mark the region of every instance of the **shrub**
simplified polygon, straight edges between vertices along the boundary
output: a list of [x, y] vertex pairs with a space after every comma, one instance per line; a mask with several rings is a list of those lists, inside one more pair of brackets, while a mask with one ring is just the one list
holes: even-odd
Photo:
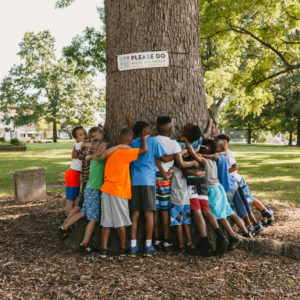
[[11, 138], [10, 143], [12, 144], [10, 145], [18, 146], [22, 146], [25, 144], [23, 142], [16, 138]]
[[0, 142], [5, 142], [5, 138], [4, 137], [0, 137]]

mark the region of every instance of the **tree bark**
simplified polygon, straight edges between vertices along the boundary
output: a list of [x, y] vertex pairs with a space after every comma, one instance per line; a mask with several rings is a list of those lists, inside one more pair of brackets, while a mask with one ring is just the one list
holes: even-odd
[[[166, 115], [172, 117], [175, 125], [175, 135], [180, 134], [182, 126], [188, 122], [194, 122], [204, 129], [208, 115], [201, 64], [200, 49], [199, 6], [197, 0], [184, 1], [170, 0], [155, 1], [145, 0], [136, 1], [128, 0], [119, 1], [105, 0], [106, 20], [106, 31], [107, 37], [106, 41], [107, 61], [106, 98], [106, 126], [110, 142], [114, 142], [119, 130], [126, 126], [125, 117], [128, 113], [134, 121], [143, 120], [149, 122], [154, 130], [157, 116]], [[170, 67], [121, 71], [117, 70], [117, 55], [139, 52], [154, 51], [160, 50], [169, 51]]]
[[251, 144], [252, 130], [253, 129], [249, 128], [247, 130], [247, 143], [250, 144]]
[[56, 143], [57, 143], [57, 123], [55, 119], [53, 122], [53, 142]]
[[287, 145], [292, 146], [293, 137], [293, 133], [291, 130], [289, 133], [289, 144]]
[[297, 120], [297, 146], [300, 146], [300, 120]]

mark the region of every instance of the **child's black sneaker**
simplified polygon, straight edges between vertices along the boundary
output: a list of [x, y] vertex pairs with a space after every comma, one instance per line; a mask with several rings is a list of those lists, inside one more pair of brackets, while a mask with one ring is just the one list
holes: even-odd
[[186, 252], [188, 252], [193, 250], [197, 247], [192, 243], [188, 245], [187, 244], [185, 248]]
[[258, 233], [264, 230], [264, 229], [260, 221], [258, 221], [256, 225], [255, 223], [253, 226], [256, 232], [257, 233]]
[[84, 245], [81, 243], [80, 242], [79, 250], [80, 252], [85, 254], [89, 254], [93, 252], [93, 249], [88, 245]]
[[68, 229], [69, 230], [65, 230], [63, 226], [59, 226], [58, 231], [60, 235], [63, 239], [66, 239], [69, 235], [71, 231]]
[[225, 253], [227, 251], [228, 247], [228, 241], [226, 237], [222, 234], [220, 234], [220, 235], [216, 237], [216, 248], [215, 255], [221, 255]]
[[160, 239], [155, 239], [153, 243], [157, 250], [162, 250], [162, 240]]
[[166, 239], [165, 239], [162, 244], [162, 249], [167, 252], [170, 251], [173, 246], [173, 244], [170, 240]]
[[214, 251], [213, 250], [212, 244], [208, 241], [208, 242], [204, 244], [204, 243], [201, 244], [199, 248], [201, 252], [201, 256], [205, 257], [209, 257], [214, 255]]
[[269, 219], [273, 217], [273, 211], [270, 210], [265, 207], [261, 212], [263, 218], [267, 218]]
[[107, 249], [103, 248], [101, 248], [96, 252], [98, 252], [100, 257], [102, 258], [106, 258], [107, 256]]
[[129, 252], [129, 248], [121, 248], [119, 254], [119, 256], [124, 257], [124, 256], [128, 256]]
[[240, 238], [236, 237], [231, 237], [229, 241], [228, 250], [228, 251], [232, 251], [237, 247], [243, 242]]

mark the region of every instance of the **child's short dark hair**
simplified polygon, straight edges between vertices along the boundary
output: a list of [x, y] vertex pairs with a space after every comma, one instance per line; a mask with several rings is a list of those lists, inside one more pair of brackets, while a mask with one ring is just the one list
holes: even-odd
[[77, 136], [76, 132], [78, 131], [76, 130], [83, 129], [84, 129], [83, 126], [77, 126], [73, 128], [72, 133], [71, 133], [73, 138], [76, 138]]
[[225, 140], [229, 143], [231, 138], [230, 137], [228, 134], [220, 134], [217, 136], [217, 140], [222, 140], [220, 139]]
[[189, 142], [193, 142], [200, 139], [201, 135], [201, 130], [199, 126], [197, 125], [195, 125], [189, 129], [188, 137], [187, 137], [189, 141]]
[[157, 124], [157, 126], [162, 126], [168, 124], [172, 122], [171, 118], [167, 116], [160, 116], [162, 117], [158, 117], [156, 122]]
[[133, 133], [132, 129], [128, 128], [125, 128], [121, 130], [120, 133], [120, 137], [123, 136], [129, 136], [133, 137]]
[[210, 139], [207, 139], [203, 140], [203, 141], [200, 147], [203, 146], [207, 147], [209, 149], [209, 153], [207, 154], [215, 154], [217, 150], [217, 145], [215, 141]]
[[96, 132], [97, 133], [103, 134], [103, 129], [102, 129], [97, 126], [90, 128], [90, 130], [88, 132], [88, 138], [89, 140], [95, 137], [96, 136]]
[[135, 123], [132, 129], [135, 137], [139, 137], [143, 131], [144, 129], [145, 128], [150, 126], [149, 123], [143, 121], [139, 121]]
[[127, 143], [131, 141], [134, 135], [132, 129], [128, 128], [125, 128], [121, 130], [119, 136], [119, 141], [117, 142], [122, 143]]

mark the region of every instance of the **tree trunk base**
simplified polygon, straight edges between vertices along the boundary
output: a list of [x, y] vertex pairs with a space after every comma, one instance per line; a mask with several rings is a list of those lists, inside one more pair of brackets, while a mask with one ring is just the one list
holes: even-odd
[[284, 256], [295, 259], [300, 260], [300, 244], [292, 243], [284, 243], [271, 239], [263, 238], [259, 238], [261, 239], [243, 239], [244, 242], [240, 248], [249, 251], [253, 251], [262, 254], [281, 256]]
[[[300, 243], [286, 243], [267, 238], [251, 239], [243, 238], [243, 243], [240, 248], [244, 250], [251, 251], [262, 254], [270, 255], [283, 256], [300, 260]], [[68, 249], [77, 250], [83, 238], [87, 221], [85, 220], [80, 220], [74, 227], [70, 235], [64, 242]], [[90, 246], [96, 249], [100, 249], [101, 239], [101, 226], [97, 223], [90, 242]], [[116, 255], [119, 251], [119, 241], [116, 230], [112, 230], [109, 242], [109, 252]], [[142, 216], [138, 228], [138, 243], [140, 246], [144, 245], [144, 219]], [[208, 235], [209, 239], [213, 246], [214, 250], [216, 246], [216, 239], [214, 231], [208, 222], [206, 222]], [[193, 243], [197, 244], [199, 241], [199, 235], [195, 227], [191, 225], [191, 231]], [[170, 233], [170, 238], [176, 246], [177, 242], [176, 232], [175, 228], [171, 228]], [[127, 232], [127, 241], [129, 246], [130, 240], [130, 233], [128, 227]]]
[[[73, 230], [65, 241], [65, 245], [70, 249], [77, 250], [83, 238], [87, 221], [86, 219], [82, 219], [74, 225]], [[101, 244], [101, 226], [97, 223], [90, 241], [90, 245], [92, 248], [99, 249]], [[111, 233], [109, 243], [109, 251], [112, 253], [118, 253], [120, 248], [119, 241], [116, 230], [112, 230]], [[144, 221], [145, 223], [144, 216], [141, 215], [139, 222], [137, 237], [138, 243], [141, 247], [145, 242]], [[216, 243], [216, 239], [214, 231], [210, 224], [206, 221], [207, 231], [208, 237], [212, 244], [215, 251]], [[199, 244], [199, 235], [195, 227], [191, 225], [191, 231], [192, 239], [194, 244]], [[177, 242], [176, 228], [172, 227], [171, 226], [169, 236], [170, 239], [176, 246]], [[127, 244], [130, 245], [130, 231], [127, 227]]]

